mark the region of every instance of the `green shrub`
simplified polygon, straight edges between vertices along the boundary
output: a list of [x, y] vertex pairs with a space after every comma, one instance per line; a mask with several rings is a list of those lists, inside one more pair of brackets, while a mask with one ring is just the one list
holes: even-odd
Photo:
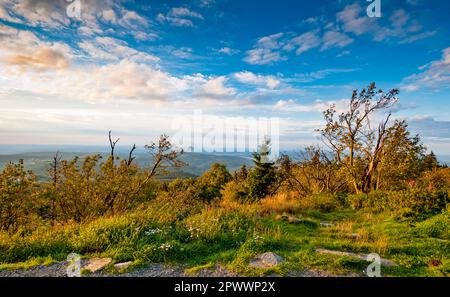
[[446, 240], [450, 240], [450, 212], [444, 212], [444, 213], [436, 215], [424, 221], [417, 224], [415, 231], [417, 234], [432, 237], [438, 238]]
[[347, 197], [348, 203], [352, 209], [360, 209], [364, 208], [367, 203], [368, 195], [363, 193], [359, 193], [361, 194], [354, 194], [350, 195]]
[[221, 191], [222, 198], [225, 200], [230, 201], [244, 201], [247, 199], [248, 195], [248, 188], [246, 184], [247, 183], [235, 181], [229, 181], [224, 187]]
[[336, 195], [329, 193], [322, 193], [308, 196], [303, 198], [301, 198], [299, 202], [302, 208], [312, 209], [328, 213], [338, 209], [341, 205]]
[[423, 219], [429, 216], [439, 213], [445, 209], [450, 200], [446, 191], [438, 190], [431, 191], [419, 189], [409, 189], [411, 190], [383, 192], [385, 191], [377, 191], [366, 194], [357, 194], [349, 195], [347, 199], [350, 206], [354, 209], [365, 209], [375, 213], [386, 211], [399, 211], [401, 217], [409, 217], [419, 219]]

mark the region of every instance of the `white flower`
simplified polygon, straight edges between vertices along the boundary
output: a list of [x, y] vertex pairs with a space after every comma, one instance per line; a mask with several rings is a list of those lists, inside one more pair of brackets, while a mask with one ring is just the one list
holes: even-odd
[[145, 235], [148, 236], [162, 232], [162, 230], [158, 228], [154, 229], [150, 229], [144, 232]]

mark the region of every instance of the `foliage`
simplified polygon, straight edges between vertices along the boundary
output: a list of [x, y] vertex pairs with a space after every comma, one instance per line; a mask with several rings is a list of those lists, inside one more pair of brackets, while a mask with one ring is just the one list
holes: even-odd
[[354, 189], [356, 193], [366, 193], [380, 189], [387, 166], [394, 173], [407, 175], [412, 165], [419, 157], [423, 150], [418, 137], [410, 137], [405, 121], [396, 121], [390, 125], [390, 113], [375, 126], [373, 117], [376, 112], [387, 110], [397, 102], [398, 89], [393, 89], [386, 93], [376, 87], [375, 83], [371, 83], [367, 88], [363, 88], [360, 92], [354, 90], [347, 110], [336, 116], [337, 111], [333, 105], [323, 113], [327, 125], [321, 131], [323, 138], [341, 167], [341, 174], [347, 177], [347, 181]]
[[228, 171], [225, 165], [216, 163], [211, 165], [211, 169], [198, 178], [196, 182], [197, 186], [200, 190], [200, 195], [202, 199], [206, 201], [210, 201], [216, 198], [221, 198], [221, 191], [227, 182], [231, 180], [232, 176]]
[[416, 188], [407, 190], [386, 192], [380, 191], [374, 192], [367, 194], [362, 193], [358, 194], [349, 195], [348, 198], [349, 203], [353, 209], [365, 209], [371, 212], [396, 211], [401, 213], [401, 217], [417, 219], [422, 219], [439, 213], [446, 209], [447, 206], [450, 202], [447, 192], [438, 190], [425, 190]]
[[0, 230], [15, 232], [21, 227], [27, 226], [32, 218], [33, 209], [35, 206], [35, 199], [34, 201], [36, 178], [30, 171], [25, 171], [22, 159], [16, 164], [11, 163], [6, 165], [6, 166], [0, 174]]
[[249, 190], [247, 198], [249, 200], [255, 201], [260, 199], [264, 197], [270, 193], [271, 189], [274, 184], [276, 180], [276, 173], [275, 169], [274, 162], [270, 160], [270, 140], [266, 140], [260, 147], [259, 152], [253, 153], [253, 157], [254, 167], [249, 174], [248, 179], [248, 190]]
[[422, 236], [429, 237], [439, 238], [445, 240], [450, 240], [450, 212], [445, 212], [432, 217], [418, 224], [417, 225], [414, 231], [417, 234]]

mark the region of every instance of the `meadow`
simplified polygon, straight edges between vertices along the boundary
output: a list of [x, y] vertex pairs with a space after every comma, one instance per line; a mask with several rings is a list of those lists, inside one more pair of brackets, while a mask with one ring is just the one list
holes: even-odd
[[[125, 215], [104, 217], [82, 224], [68, 224], [39, 228], [27, 235], [16, 233], [12, 235], [3, 234], [0, 238], [0, 269], [28, 268], [37, 265], [45, 265], [58, 261], [64, 261], [69, 253], [75, 252], [87, 257], [111, 257], [114, 261], [109, 268], [111, 273], [119, 273], [142, 267], [149, 263], [165, 263], [171, 265], [183, 265], [188, 273], [195, 275], [196, 271], [220, 265], [240, 275], [295, 275], [305, 270], [325, 271], [330, 275], [363, 275], [369, 262], [351, 257], [317, 253], [318, 248], [357, 253], [377, 253], [382, 257], [393, 261], [399, 266], [382, 268], [382, 276], [450, 276], [450, 230], [448, 210], [419, 222], [399, 218], [397, 212], [387, 211], [376, 213], [343, 207], [328, 197], [315, 197], [311, 199], [299, 199], [293, 195], [281, 194], [259, 203], [244, 204], [224, 201], [208, 206], [193, 205], [181, 207], [159, 199], [150, 203], [146, 208]], [[248, 261], [260, 253], [268, 251], [281, 255], [286, 261], [274, 268], [262, 269], [248, 267]], [[112, 268], [112, 264], [126, 261], [134, 262], [122, 272]], [[299, 222], [290, 222], [282, 216], [301, 218]], [[179, 216], [182, 212], [186, 213], [184, 218]], [[323, 207], [330, 209], [324, 213]]]

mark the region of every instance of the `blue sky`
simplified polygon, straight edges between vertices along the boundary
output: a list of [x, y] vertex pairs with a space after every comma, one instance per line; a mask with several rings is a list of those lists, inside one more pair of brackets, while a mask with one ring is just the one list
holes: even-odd
[[450, 154], [450, 127], [449, 104], [450, 84], [449, 1], [381, 0], [381, 18], [369, 18], [365, 10], [370, 3], [364, 0], [320, 1], [242, 1], [220, 0], [164, 1], [81, 1], [79, 17], [67, 14], [68, 1], [10, 1], [0, 0], [0, 144], [105, 144], [105, 133], [110, 129], [122, 137], [121, 142], [143, 144], [162, 132], [173, 133], [172, 121], [200, 109], [204, 115], [235, 117], [279, 117], [281, 148], [291, 149], [318, 142], [317, 136], [313, 131], [322, 125], [321, 111], [331, 104], [343, 109], [353, 88], [361, 88], [374, 80], [382, 89], [401, 88], [400, 101], [392, 111], [395, 119], [406, 119], [414, 133], [420, 133], [427, 146], [442, 155]]

